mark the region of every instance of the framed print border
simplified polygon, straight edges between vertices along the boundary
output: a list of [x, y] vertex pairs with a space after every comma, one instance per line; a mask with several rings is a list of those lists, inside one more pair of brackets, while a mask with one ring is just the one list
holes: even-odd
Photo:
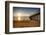
[[[11, 34], [22, 33], [27, 33], [38, 32], [44, 32], [45, 30], [45, 3], [41, 3], [29, 2], [24, 2], [12, 1], [5, 1], [5, 33], [7, 34]], [[43, 9], [44, 7], [43, 12], [43, 30], [35, 31], [28, 31], [16, 32], [9, 32], [9, 3], [17, 3], [28, 4], [37, 4], [35, 5], [39, 4], [37, 5], [43, 5]]]

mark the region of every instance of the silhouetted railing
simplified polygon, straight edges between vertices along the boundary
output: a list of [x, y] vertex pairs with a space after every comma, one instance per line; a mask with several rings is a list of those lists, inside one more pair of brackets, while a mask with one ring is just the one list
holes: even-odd
[[38, 13], [29, 17], [31, 21], [32, 20], [40, 20], [40, 13]]

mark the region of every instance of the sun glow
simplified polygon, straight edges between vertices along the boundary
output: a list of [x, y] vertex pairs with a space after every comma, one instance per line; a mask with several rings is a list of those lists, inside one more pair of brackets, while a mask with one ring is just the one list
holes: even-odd
[[21, 13], [19, 13], [16, 15], [20, 17], [21, 15]]
[[19, 18], [18, 16], [18, 20], [21, 20], [20, 16]]
[[19, 22], [21, 19], [21, 13], [18, 13], [17, 15], [18, 17]]

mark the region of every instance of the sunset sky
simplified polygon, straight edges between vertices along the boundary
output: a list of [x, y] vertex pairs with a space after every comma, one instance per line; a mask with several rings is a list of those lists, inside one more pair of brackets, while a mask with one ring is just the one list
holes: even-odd
[[31, 16], [32, 15], [40, 12], [40, 8], [33, 8], [21, 7], [13, 7], [13, 16]]

